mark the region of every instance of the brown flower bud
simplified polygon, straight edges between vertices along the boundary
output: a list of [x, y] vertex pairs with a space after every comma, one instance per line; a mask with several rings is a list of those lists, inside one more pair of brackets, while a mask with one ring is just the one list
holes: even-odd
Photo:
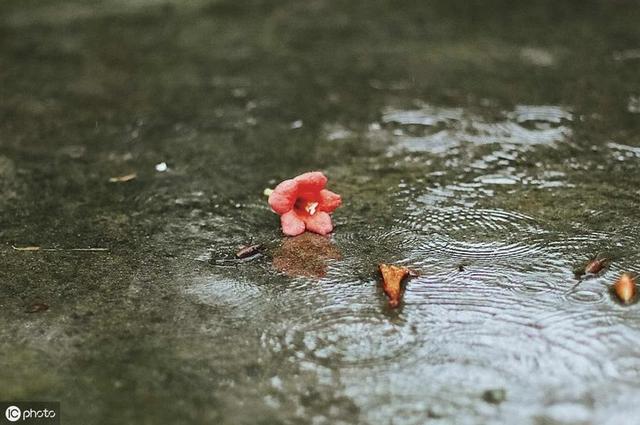
[[636, 284], [634, 276], [629, 273], [623, 273], [620, 277], [615, 283], [613, 287], [614, 291], [616, 295], [624, 304], [628, 304], [634, 301], [637, 292], [636, 288]]
[[601, 271], [607, 266], [609, 262], [609, 258], [597, 258], [588, 262], [585, 267], [584, 272], [586, 274], [597, 274]]

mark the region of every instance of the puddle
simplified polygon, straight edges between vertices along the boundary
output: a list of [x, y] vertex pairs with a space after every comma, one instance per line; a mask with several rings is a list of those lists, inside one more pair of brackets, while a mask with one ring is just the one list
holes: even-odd
[[[279, 424], [598, 424], [615, 425], [640, 416], [640, 304], [622, 306], [610, 296], [609, 287], [622, 272], [640, 272], [638, 215], [640, 143], [637, 118], [638, 48], [623, 41], [638, 39], [639, 7], [615, 3], [576, 10], [547, 2], [531, 5], [415, 3], [318, 1], [311, 3], [218, 0], [214, 2], [107, 1], [96, 8], [84, 0], [1, 3], [1, 49], [3, 100], [0, 109], [0, 364], [0, 399], [61, 400], [64, 423], [154, 423]], [[333, 216], [336, 231], [328, 237], [285, 238], [263, 195], [265, 188], [308, 170], [323, 170], [344, 202]], [[378, 263], [400, 264], [419, 273], [407, 282], [400, 308], [390, 309], [380, 284]], [[597, 275], [578, 279], [574, 271], [599, 254], [611, 256], [611, 264]], [[240, 246], [261, 245], [260, 255], [236, 259]], [[10, 246], [62, 248], [66, 250], [15, 251]], [[124, 184], [108, 183], [110, 176], [137, 176]], [[46, 311], [26, 313], [32, 305], [47, 305]], [[89, 247], [107, 248], [102, 252], [73, 251]]]

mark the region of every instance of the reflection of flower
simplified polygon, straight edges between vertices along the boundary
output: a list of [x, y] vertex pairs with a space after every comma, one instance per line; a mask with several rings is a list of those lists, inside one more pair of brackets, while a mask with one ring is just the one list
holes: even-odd
[[330, 215], [341, 203], [341, 196], [324, 188], [327, 182], [327, 177], [320, 171], [306, 173], [280, 183], [269, 196], [268, 202], [274, 212], [280, 215], [282, 229], [285, 234], [291, 236], [299, 235], [306, 230], [323, 235], [330, 233], [333, 229]]
[[323, 277], [326, 275], [327, 263], [330, 260], [337, 260], [341, 258], [340, 252], [336, 246], [326, 237], [306, 232], [299, 236], [292, 238], [286, 238], [281, 246], [274, 252], [273, 259], [273, 264], [275, 268], [289, 276], [294, 277], [300, 276], [313, 277]]

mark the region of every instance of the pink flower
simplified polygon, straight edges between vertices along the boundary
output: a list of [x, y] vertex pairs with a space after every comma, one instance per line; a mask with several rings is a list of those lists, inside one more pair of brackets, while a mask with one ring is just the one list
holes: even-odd
[[341, 203], [341, 196], [324, 188], [327, 182], [327, 177], [320, 171], [306, 173], [280, 183], [269, 196], [268, 202], [274, 212], [280, 215], [282, 229], [285, 234], [291, 236], [299, 235], [306, 230], [323, 235], [330, 233], [333, 229], [330, 215]]

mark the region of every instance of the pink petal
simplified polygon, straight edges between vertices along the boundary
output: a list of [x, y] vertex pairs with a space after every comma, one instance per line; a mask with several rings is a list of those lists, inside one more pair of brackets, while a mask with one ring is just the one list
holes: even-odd
[[322, 172], [316, 171], [314, 172], [309, 172], [299, 175], [293, 179], [298, 183], [300, 192], [316, 192], [322, 190], [325, 186], [327, 182], [327, 178]]
[[304, 221], [306, 225], [307, 230], [316, 233], [323, 235], [330, 233], [333, 229], [331, 218], [328, 213], [322, 211], [318, 211], [313, 215], [305, 216]]
[[273, 211], [279, 214], [283, 214], [292, 209], [297, 197], [298, 189], [298, 184], [295, 180], [292, 179], [281, 182], [270, 195], [268, 201]]
[[305, 231], [305, 224], [301, 218], [292, 210], [280, 216], [281, 222], [282, 230], [286, 235], [291, 236], [297, 236]]
[[320, 191], [319, 208], [321, 211], [332, 212], [341, 205], [341, 196], [329, 190], [324, 189]]

